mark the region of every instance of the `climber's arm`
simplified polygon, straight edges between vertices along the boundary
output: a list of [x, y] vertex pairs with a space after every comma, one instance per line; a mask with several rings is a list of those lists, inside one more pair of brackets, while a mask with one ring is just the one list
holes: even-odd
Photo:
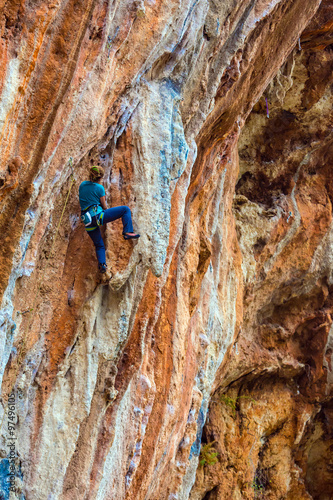
[[107, 208], [106, 202], [105, 200], [105, 196], [101, 196], [103, 197], [100, 197], [100, 203], [103, 209], [106, 210]]

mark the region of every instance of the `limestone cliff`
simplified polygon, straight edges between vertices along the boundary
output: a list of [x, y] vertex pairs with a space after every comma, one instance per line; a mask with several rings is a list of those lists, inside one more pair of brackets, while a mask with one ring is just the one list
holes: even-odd
[[[330, 499], [333, 495], [332, 310], [333, 306], [332, 211], [332, 51], [333, 9], [329, 1], [311, 0], [116, 0], [1, 0], [0, 201], [1, 379], [2, 383], [0, 493], [4, 499], [94, 499], [131, 500], [264, 498], [279, 499]], [[107, 225], [104, 236], [113, 277], [108, 284], [99, 278], [94, 249], [79, 220], [78, 187], [87, 174], [87, 167], [98, 161], [106, 168], [105, 184], [109, 206], [129, 205], [141, 238], [136, 242], [123, 242], [120, 222]], [[10, 492], [10, 473], [16, 477]]]

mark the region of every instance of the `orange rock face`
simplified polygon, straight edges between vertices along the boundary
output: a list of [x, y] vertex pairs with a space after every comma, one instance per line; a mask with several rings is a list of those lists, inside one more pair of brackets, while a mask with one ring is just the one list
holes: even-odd
[[[332, 288], [332, 137], [332, 9], [329, 2], [293, 0], [142, 1], [12, 0], [1, 3], [0, 212], [1, 250], [0, 262], [2, 419], [0, 496], [18, 498], [143, 500], [256, 498], [323, 499], [332, 497]], [[102, 229], [112, 279], [100, 279], [93, 245], [80, 222], [78, 187], [96, 161], [106, 168], [104, 182], [108, 206], [129, 205], [136, 230], [142, 234], [138, 241], [123, 241], [120, 220]], [[10, 456], [9, 416], [15, 420], [15, 457]]]

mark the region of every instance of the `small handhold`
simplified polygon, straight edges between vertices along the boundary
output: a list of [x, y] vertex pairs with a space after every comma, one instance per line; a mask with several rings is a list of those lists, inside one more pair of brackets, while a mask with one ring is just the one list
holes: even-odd
[[200, 345], [204, 348], [206, 348], [208, 346], [210, 342], [207, 336], [203, 333], [202, 332], [199, 336]]
[[75, 293], [73, 289], [71, 289], [67, 291], [68, 304], [71, 308], [74, 304], [74, 295]]
[[118, 392], [118, 391], [113, 387], [105, 391], [105, 396], [108, 403], [110, 403], [114, 401], [116, 399]]

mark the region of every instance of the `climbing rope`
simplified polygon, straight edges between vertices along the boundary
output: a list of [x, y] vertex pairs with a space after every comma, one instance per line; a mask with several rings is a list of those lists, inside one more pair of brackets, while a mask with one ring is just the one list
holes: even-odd
[[73, 160], [71, 156], [68, 163], [71, 168], [72, 171], [71, 176], [71, 181], [70, 185], [65, 202], [61, 215], [59, 222], [57, 226], [53, 242], [51, 248], [49, 256], [53, 255], [52, 254], [52, 251], [57, 237], [62, 220], [68, 201], [73, 185], [75, 182], [73, 166]]
[[[58, 225], [57, 225], [55, 234], [48, 258], [52, 256], [53, 249], [65, 211], [69, 198], [73, 185], [75, 182], [73, 164], [73, 159], [74, 158], [70, 157], [67, 165], [69, 165], [71, 169], [71, 181], [69, 189], [66, 198], [64, 206], [62, 211]], [[31, 327], [34, 317], [34, 313], [38, 298], [43, 284], [46, 271], [47, 268], [45, 266], [40, 283], [37, 289], [32, 307], [23, 313], [30, 312], [29, 317], [28, 326], [26, 332], [28, 333]], [[18, 354], [17, 363], [14, 380], [16, 379], [21, 362], [23, 357], [23, 353], [26, 345], [26, 336], [22, 340], [20, 349]]]

